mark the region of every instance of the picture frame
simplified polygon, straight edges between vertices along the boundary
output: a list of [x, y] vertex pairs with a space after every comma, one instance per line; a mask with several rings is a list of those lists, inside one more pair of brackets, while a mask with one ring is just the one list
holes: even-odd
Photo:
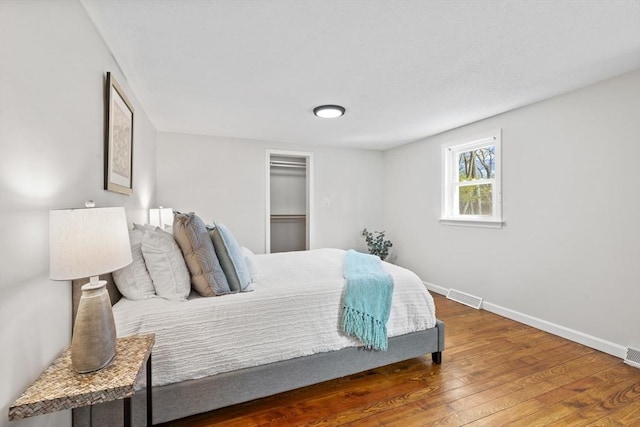
[[107, 71], [106, 82], [106, 109], [105, 113], [106, 119], [105, 133], [104, 174], [104, 189], [110, 191], [128, 195], [133, 193], [133, 146], [134, 108], [112, 74]]

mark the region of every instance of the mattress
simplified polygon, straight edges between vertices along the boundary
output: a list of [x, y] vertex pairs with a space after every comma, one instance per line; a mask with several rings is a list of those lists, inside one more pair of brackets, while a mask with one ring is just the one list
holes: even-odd
[[[123, 298], [112, 307], [118, 336], [145, 333], [156, 333], [156, 342], [153, 349], [153, 386], [164, 385], [308, 355], [360, 346], [359, 341], [340, 332], [341, 301], [345, 283], [342, 275], [345, 251], [337, 249], [318, 249], [310, 251], [282, 253], [256, 256], [258, 274], [251, 292], [204, 298], [194, 294], [185, 302], [169, 301], [161, 298], [133, 301]], [[391, 312], [387, 327], [390, 337], [435, 327], [435, 306], [432, 298], [418, 277], [409, 270], [384, 262], [384, 269], [392, 275], [394, 284]]]

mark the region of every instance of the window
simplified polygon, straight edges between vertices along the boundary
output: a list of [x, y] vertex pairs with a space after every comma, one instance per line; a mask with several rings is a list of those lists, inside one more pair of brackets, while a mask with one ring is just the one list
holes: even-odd
[[443, 149], [443, 165], [444, 175], [443, 180], [442, 223], [448, 225], [464, 225], [501, 228], [502, 223], [500, 162], [501, 138], [501, 131], [499, 130], [477, 138], [473, 138], [466, 142], [444, 144]]

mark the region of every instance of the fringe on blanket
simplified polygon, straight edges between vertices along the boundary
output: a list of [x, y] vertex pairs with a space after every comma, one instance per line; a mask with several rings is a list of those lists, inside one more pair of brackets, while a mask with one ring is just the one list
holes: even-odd
[[383, 350], [385, 352], [388, 348], [387, 328], [386, 324], [364, 313], [349, 307], [343, 307], [342, 328], [345, 334], [353, 336], [361, 341], [366, 349]]

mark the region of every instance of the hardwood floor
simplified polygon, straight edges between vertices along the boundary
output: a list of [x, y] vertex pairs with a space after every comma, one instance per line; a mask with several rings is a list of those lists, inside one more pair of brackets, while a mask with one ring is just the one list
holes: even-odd
[[339, 379], [169, 423], [163, 427], [250, 426], [483, 426], [640, 426], [640, 369], [630, 367], [617, 358], [482, 310], [476, 310], [435, 295], [437, 316], [446, 323], [446, 345], [442, 365], [432, 365], [430, 355]]

